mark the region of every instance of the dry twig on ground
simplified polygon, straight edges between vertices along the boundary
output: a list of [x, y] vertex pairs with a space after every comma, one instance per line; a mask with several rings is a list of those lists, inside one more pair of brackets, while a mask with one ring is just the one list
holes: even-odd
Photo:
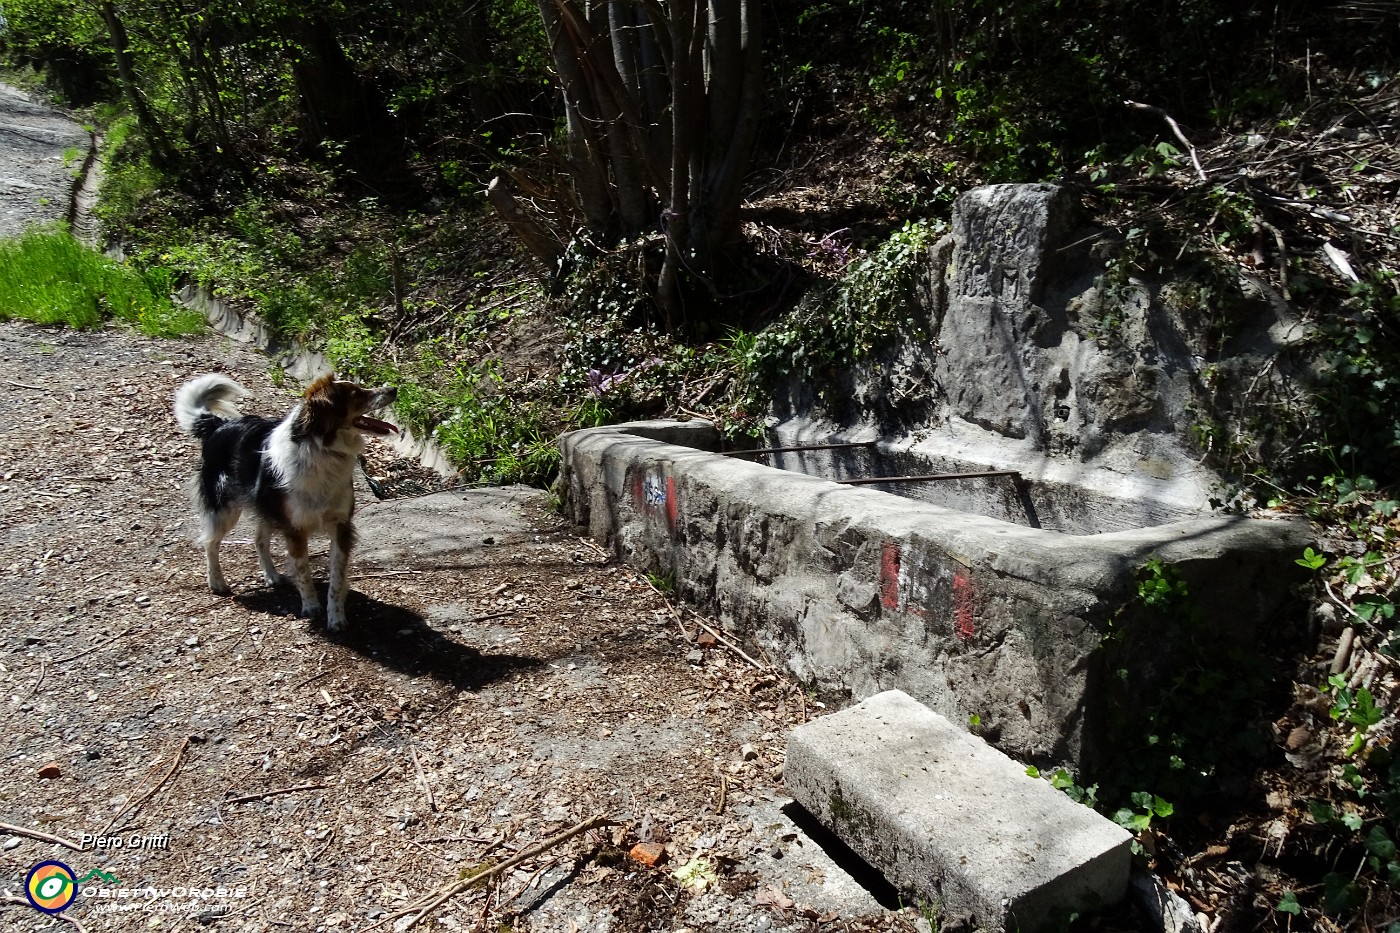
[[[28, 909], [33, 909], [32, 905], [24, 898], [8, 894], [0, 895], [0, 903], [22, 906]], [[51, 915], [72, 925], [81, 933], [86, 933], [85, 929], [77, 919], [69, 916], [63, 912]]]
[[220, 801], [221, 804], [231, 804], [245, 802], [309, 790], [322, 789], [327, 786], [323, 783], [315, 782], [238, 796]]
[[82, 846], [65, 838], [6, 823], [0, 823], [0, 831], [13, 835], [26, 837], [63, 846], [78, 852], [84, 851]]
[[1173, 134], [1182, 145], [1189, 155], [1199, 178], [1203, 183], [1208, 182], [1208, 178], [1202, 167], [1194, 147], [1185, 136], [1178, 123], [1162, 108], [1126, 99], [1123, 103], [1128, 107], [1153, 113], [1159, 116], [1167, 123]]
[[710, 634], [720, 643], [759, 671], [768, 671], [768, 666], [751, 657], [730, 640], [716, 628], [707, 624], [698, 614], [691, 612], [697, 624]]
[[137, 809], [159, 791], [172, 776], [178, 768], [183, 756], [191, 741], [191, 736], [186, 736], [173, 758], [169, 767], [157, 783], [138, 798], [124, 805], [112, 818], [98, 835], [107, 835], [124, 815]]
[[477, 872], [448, 886], [427, 901], [386, 916], [370, 926], [362, 929], [359, 933], [365, 933], [405, 916], [416, 913], [403, 930], [410, 929], [439, 907], [479, 882], [490, 879], [513, 867], [585, 832], [615, 822], [603, 814], [598, 814], [555, 836], [522, 850], [515, 855], [495, 865]]
[[438, 813], [438, 806], [426, 776], [420, 762], [415, 746], [410, 742], [409, 751], [418, 781], [424, 793], [430, 811]]

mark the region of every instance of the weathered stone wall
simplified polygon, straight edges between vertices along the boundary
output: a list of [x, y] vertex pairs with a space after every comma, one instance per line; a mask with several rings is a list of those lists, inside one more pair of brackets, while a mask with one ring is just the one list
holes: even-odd
[[1307, 530], [1292, 523], [1209, 517], [1159, 527], [1082, 537], [1037, 530], [707, 453], [717, 437], [708, 423], [640, 423], [565, 435], [561, 487], [569, 510], [583, 529], [637, 566], [674, 576], [681, 600], [719, 618], [733, 632], [756, 641], [769, 657], [824, 693], [861, 698], [891, 688], [900, 688], [956, 723], [979, 716], [986, 734], [1000, 749], [1023, 760], [1081, 765], [1101, 754], [1102, 711], [1094, 691], [1106, 618], [1135, 593], [1136, 571], [1152, 553], [1181, 566], [1208, 617], [1229, 620], [1233, 633], [1249, 637], [1291, 596], [1277, 573], [1300, 550]]
[[1033, 479], [1079, 486], [1127, 499], [1150, 500], [1170, 508], [1203, 509], [1224, 484], [1198, 444], [1197, 429], [1218, 417], [1237, 424], [1250, 385], [1257, 391], [1283, 376], [1275, 363], [1282, 349], [1305, 335], [1286, 307], [1245, 282], [1243, 291], [1256, 293], [1245, 318], [1234, 323], [1235, 339], [1222, 349], [1212, 348], [1203, 311], [1180, 298], [1193, 283], [1154, 280], [1130, 268], [1112, 276], [1095, 245], [1105, 232], [1084, 226], [1072, 198], [1062, 189], [1045, 184], [989, 186], [968, 191], [957, 200], [950, 232], [930, 251], [925, 292], [928, 339], [902, 338], [879, 358], [846, 374], [839, 411], [824, 407], [809, 386], [793, 385], [778, 403], [775, 436], [784, 442], [842, 437], [880, 437], [890, 450], [1019, 470]]

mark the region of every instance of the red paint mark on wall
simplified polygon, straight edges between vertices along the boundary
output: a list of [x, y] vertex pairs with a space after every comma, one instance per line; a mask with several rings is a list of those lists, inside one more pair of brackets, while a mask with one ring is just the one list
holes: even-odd
[[679, 516], [679, 500], [675, 481], [673, 477], [642, 472], [633, 475], [631, 487], [632, 494], [639, 508], [649, 516], [656, 517], [664, 516], [671, 532], [676, 532]]
[[884, 608], [891, 610], [898, 610], [900, 603], [900, 545], [895, 542], [886, 542], [882, 545], [880, 575], [881, 601]]
[[955, 573], [953, 579], [953, 590], [955, 633], [959, 640], [966, 642], [976, 635], [973, 607], [974, 597], [972, 579], [961, 570]]

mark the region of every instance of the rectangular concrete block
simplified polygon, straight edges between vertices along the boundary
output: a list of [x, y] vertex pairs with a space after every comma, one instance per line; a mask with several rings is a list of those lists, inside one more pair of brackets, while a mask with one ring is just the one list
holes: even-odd
[[931, 904], [937, 902], [946, 918], [967, 921], [972, 928], [1030, 933], [1052, 923], [1067, 910], [1086, 910], [1115, 903], [1125, 895], [1129, 876], [1131, 834], [1091, 809], [1074, 802], [1043, 780], [1029, 777], [1021, 765], [896, 689], [795, 729], [788, 740], [784, 779], [793, 797], [897, 887]]

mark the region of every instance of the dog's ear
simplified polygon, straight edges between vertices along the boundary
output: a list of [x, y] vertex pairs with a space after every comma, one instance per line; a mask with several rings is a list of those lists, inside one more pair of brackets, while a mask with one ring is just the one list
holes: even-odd
[[327, 374], [313, 381], [305, 391], [303, 404], [296, 423], [293, 427], [293, 435], [300, 437], [314, 437], [330, 441], [339, 429], [345, 416], [339, 393], [334, 392], [335, 378], [333, 374]]

